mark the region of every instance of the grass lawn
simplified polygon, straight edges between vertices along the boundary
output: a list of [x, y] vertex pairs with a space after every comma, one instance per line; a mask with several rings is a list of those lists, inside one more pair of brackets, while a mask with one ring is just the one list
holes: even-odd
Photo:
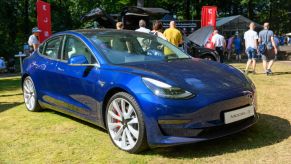
[[[20, 88], [20, 77], [10, 77], [0, 78], [0, 163], [224, 163], [291, 163], [291, 129], [290, 125], [291, 117], [291, 63], [281, 62], [276, 62], [273, 68], [274, 76], [267, 76], [263, 74], [249, 75], [256, 85], [258, 96], [258, 111], [260, 118], [258, 122], [252, 127], [244, 131], [234, 135], [211, 141], [174, 147], [153, 149], [137, 155], [129, 154], [118, 149], [112, 144], [107, 133], [103, 130], [93, 125], [50, 110], [38, 113], [28, 112], [23, 103], [22, 92]], [[246, 64], [232, 64], [238, 68], [243, 69]], [[256, 72], [262, 72], [260, 63]]]

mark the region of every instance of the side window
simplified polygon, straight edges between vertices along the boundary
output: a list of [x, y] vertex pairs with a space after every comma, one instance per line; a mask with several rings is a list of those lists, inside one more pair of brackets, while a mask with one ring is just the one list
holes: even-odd
[[86, 45], [80, 40], [75, 37], [71, 36], [67, 36], [66, 38], [64, 50], [64, 55], [63, 60], [67, 60], [71, 57], [77, 55], [84, 55], [90, 64], [92, 64], [96, 63], [96, 61], [94, 57]]
[[47, 41], [45, 49], [43, 55], [48, 56], [48, 57], [53, 59], [57, 59], [59, 58], [61, 41], [61, 37], [57, 37], [52, 39], [48, 41]]

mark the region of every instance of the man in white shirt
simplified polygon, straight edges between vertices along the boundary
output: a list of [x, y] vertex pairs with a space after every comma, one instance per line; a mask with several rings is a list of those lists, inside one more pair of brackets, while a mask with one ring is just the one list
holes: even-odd
[[247, 65], [246, 66], [245, 71], [246, 75], [248, 73], [248, 69], [251, 63], [252, 63], [253, 74], [257, 73], [255, 71], [257, 55], [257, 50], [258, 45], [257, 43], [258, 39], [258, 35], [256, 31], [254, 31], [255, 27], [255, 25], [252, 21], [249, 26], [249, 30], [244, 33], [245, 47], [246, 50], [245, 51], [248, 57]]
[[40, 43], [39, 42], [38, 38], [36, 37], [38, 37], [40, 32], [42, 31], [40, 30], [36, 27], [35, 26], [32, 30], [32, 36], [31, 34], [28, 40], [28, 44], [31, 48], [31, 51], [35, 51], [38, 47]]
[[220, 57], [220, 62], [223, 63], [223, 57], [224, 59], [223, 53], [226, 46], [226, 43], [224, 37], [218, 33], [218, 30], [214, 30], [213, 35], [211, 41], [214, 46]]
[[149, 28], [148, 30], [146, 27], [146, 22], [144, 20], [140, 20], [139, 23], [139, 27], [141, 28], [134, 30], [139, 32], [150, 33], [151, 32]]

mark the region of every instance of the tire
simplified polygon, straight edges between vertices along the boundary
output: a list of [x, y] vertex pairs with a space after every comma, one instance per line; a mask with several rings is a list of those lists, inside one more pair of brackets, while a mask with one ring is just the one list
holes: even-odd
[[33, 81], [31, 78], [32, 77], [27, 76], [24, 80], [22, 85], [23, 89], [23, 93], [24, 101], [26, 107], [28, 111], [33, 112], [37, 112], [42, 110], [42, 109], [38, 102], [37, 95]]
[[148, 148], [146, 133], [145, 124], [144, 125], [143, 115], [139, 106], [135, 99], [129, 94], [125, 92], [119, 92], [112, 96], [107, 104], [106, 111], [106, 126], [111, 140], [115, 146], [124, 151], [131, 153], [138, 153]]
[[212, 55], [206, 54], [207, 55], [203, 55], [202, 58], [203, 59], [207, 60], [216, 61], [214, 57]]

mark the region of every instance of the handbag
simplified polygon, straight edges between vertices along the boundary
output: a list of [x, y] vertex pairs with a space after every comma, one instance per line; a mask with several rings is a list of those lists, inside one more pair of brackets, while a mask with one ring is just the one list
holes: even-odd
[[264, 54], [266, 51], [266, 45], [264, 42], [263, 44], [259, 44], [258, 47], [258, 51], [259, 49], [260, 54]]

